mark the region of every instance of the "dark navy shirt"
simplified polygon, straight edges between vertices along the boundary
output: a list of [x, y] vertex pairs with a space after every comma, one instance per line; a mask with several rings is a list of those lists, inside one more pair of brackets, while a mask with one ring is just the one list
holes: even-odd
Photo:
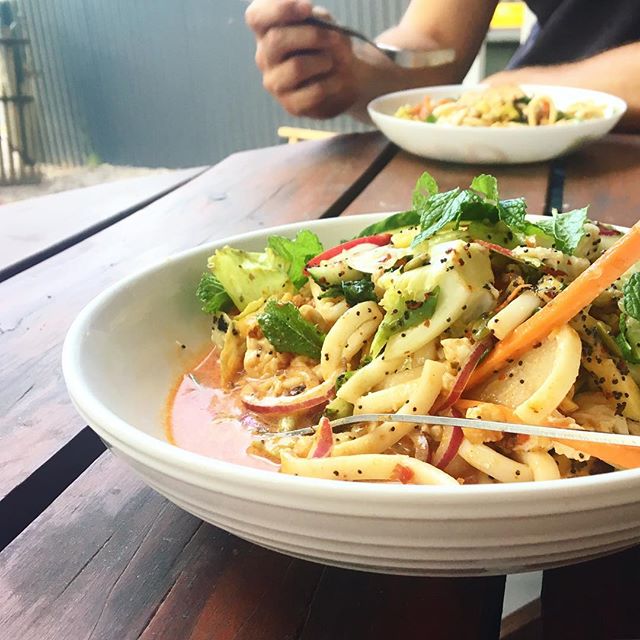
[[526, 42], [517, 50], [509, 64], [509, 68], [533, 65], [543, 65], [563, 63], [583, 59], [617, 46], [640, 40], [640, 0], [527, 0], [527, 4], [537, 18], [537, 22]]

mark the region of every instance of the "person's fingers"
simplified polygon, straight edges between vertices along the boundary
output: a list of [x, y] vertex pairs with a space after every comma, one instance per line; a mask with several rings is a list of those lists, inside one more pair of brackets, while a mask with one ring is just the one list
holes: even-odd
[[280, 97], [281, 104], [289, 113], [295, 116], [305, 116], [317, 118], [329, 118], [341, 113], [353, 103], [355, 96], [345, 84], [344, 79], [334, 73], [305, 85]]
[[341, 35], [328, 30], [307, 25], [296, 25], [284, 27], [275, 27], [269, 30], [258, 42], [256, 53], [256, 62], [259, 68], [263, 71], [270, 67], [280, 63], [296, 52], [305, 51], [321, 51], [339, 45]]
[[322, 53], [295, 55], [265, 73], [263, 79], [263, 85], [270, 93], [277, 97], [294, 90], [313, 79], [328, 74], [333, 67], [333, 60], [330, 55]]
[[312, 15], [315, 17], [320, 18], [326, 21], [335, 22], [333, 17], [327, 8], [321, 6], [315, 5], [312, 10]]
[[312, 4], [307, 0], [254, 0], [249, 6], [245, 13], [245, 20], [247, 24], [258, 36], [263, 36], [271, 27], [297, 23], [311, 16], [312, 12]]

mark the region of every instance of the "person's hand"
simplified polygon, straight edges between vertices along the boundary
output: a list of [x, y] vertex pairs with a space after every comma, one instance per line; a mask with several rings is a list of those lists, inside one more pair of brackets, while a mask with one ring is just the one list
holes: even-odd
[[254, 32], [257, 40], [256, 63], [263, 75], [263, 85], [291, 115], [319, 118], [329, 118], [348, 110], [358, 99], [357, 72], [358, 61], [353, 53], [350, 40], [334, 31], [300, 23], [305, 19], [316, 13], [308, 0], [254, 0], [248, 8], [245, 16], [247, 24]]

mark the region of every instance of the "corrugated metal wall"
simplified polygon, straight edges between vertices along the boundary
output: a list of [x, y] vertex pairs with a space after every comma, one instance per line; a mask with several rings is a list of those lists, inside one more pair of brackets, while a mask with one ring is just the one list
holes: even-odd
[[[288, 117], [262, 89], [261, 80], [253, 62], [254, 42], [242, 19], [246, 4], [239, 0], [15, 0], [33, 43], [32, 52], [38, 79], [43, 161], [58, 163], [82, 163], [93, 153], [104, 161], [119, 164], [177, 167], [213, 163], [236, 150], [275, 144], [277, 126], [284, 124], [319, 127], [319, 123]], [[338, 19], [374, 35], [397, 20], [409, 0], [326, 0], [322, 2]], [[322, 129], [342, 131], [354, 130], [359, 127], [345, 117], [321, 123]]]

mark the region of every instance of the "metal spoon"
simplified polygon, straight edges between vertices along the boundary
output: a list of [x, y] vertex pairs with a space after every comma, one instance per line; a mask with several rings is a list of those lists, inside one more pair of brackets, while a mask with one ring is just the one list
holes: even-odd
[[408, 68], [420, 68], [441, 66], [453, 62], [456, 56], [454, 49], [422, 50], [404, 49], [382, 43], [376, 43], [363, 34], [351, 28], [334, 23], [316, 16], [312, 16], [301, 21], [305, 24], [332, 30], [348, 36], [357, 38], [380, 51], [396, 64], [401, 67]]

